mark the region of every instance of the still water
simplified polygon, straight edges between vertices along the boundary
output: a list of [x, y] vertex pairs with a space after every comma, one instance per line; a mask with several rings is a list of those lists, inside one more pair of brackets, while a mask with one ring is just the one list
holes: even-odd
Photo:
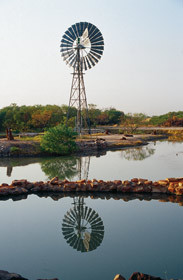
[[145, 178], [153, 180], [163, 179], [169, 177], [183, 177], [183, 143], [177, 142], [160, 141], [156, 142], [151, 142], [149, 145], [137, 148], [133, 148], [112, 152], [108, 152], [104, 155], [81, 157], [67, 157], [45, 158], [40, 158], [0, 159], [0, 183], [4, 182], [9, 183], [15, 179], [27, 179], [31, 181], [44, 181], [58, 175], [60, 179], [76, 180], [81, 178], [111, 180], [118, 179], [127, 180], [135, 177], [140, 178]]
[[[165, 203], [153, 200], [149, 201], [132, 200], [127, 202], [113, 199], [108, 200], [85, 198], [75, 199], [68, 197], [59, 199], [55, 197], [42, 198], [32, 195], [25, 200], [15, 201], [9, 200], [0, 202], [0, 219], [1, 223], [0, 240], [0, 269], [19, 273], [30, 279], [57, 277], [61, 280], [90, 280], [99, 279], [112, 280], [116, 273], [120, 273], [127, 278], [135, 271], [160, 276], [165, 279], [172, 278], [183, 278], [183, 261], [182, 257], [183, 245], [182, 239], [183, 233], [183, 207], [169, 202]], [[69, 158], [23, 159], [1, 160], [0, 175], [1, 182], [9, 182], [14, 179], [25, 178], [31, 181], [47, 179], [57, 175], [61, 178], [66, 178], [73, 180], [82, 177], [108, 180], [117, 179], [129, 179], [133, 177], [140, 177], [154, 180], [169, 177], [182, 177], [183, 155], [183, 143], [157, 142], [137, 149], [129, 149], [121, 151], [111, 152], [99, 157]]]

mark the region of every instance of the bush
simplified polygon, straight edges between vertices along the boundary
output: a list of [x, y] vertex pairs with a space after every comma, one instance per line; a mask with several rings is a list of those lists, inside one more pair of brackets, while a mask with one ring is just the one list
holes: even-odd
[[55, 127], [49, 129], [42, 138], [41, 141], [41, 146], [43, 150], [49, 153], [54, 154], [63, 155], [67, 155], [75, 151], [76, 150], [76, 146], [75, 139], [77, 134], [70, 128], [66, 126], [62, 125], [59, 125]]

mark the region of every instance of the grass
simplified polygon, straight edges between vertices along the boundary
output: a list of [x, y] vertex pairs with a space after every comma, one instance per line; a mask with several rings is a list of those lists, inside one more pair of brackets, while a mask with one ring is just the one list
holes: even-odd
[[21, 136], [15, 137], [15, 140], [25, 141], [29, 141], [38, 142], [40, 143], [43, 136], [43, 133], [42, 135], [38, 135], [33, 137], [29, 136], [25, 136], [19, 137]]

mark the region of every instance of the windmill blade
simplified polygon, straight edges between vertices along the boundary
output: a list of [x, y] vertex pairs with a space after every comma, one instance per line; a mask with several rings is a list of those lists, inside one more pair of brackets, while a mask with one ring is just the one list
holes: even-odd
[[64, 38], [70, 42], [73, 43], [73, 39], [72, 39], [65, 34], [64, 33], [63, 38]]
[[65, 33], [73, 42], [74, 40], [72, 34], [67, 30]]
[[88, 70], [86, 62], [85, 57], [83, 58], [84, 64], [84, 68], [86, 72], [87, 68]]
[[95, 66], [95, 63], [91, 56], [87, 55], [88, 60], [91, 62], [92, 66]]
[[82, 36], [81, 23], [76, 23], [76, 26], [79, 37], [81, 37]]
[[94, 53], [102, 55], [103, 53], [103, 51], [97, 50], [95, 48], [91, 47], [91, 49]]
[[89, 40], [92, 42], [90, 43], [92, 43], [100, 41], [103, 41], [103, 37], [101, 36], [99, 37], [98, 37], [94, 39]]
[[92, 51], [92, 48], [90, 51], [90, 55], [91, 54], [97, 58], [98, 59], [102, 58], [101, 57], [101, 55], [97, 54], [96, 53]]
[[92, 34], [94, 35], [90, 37], [91, 40], [95, 40], [97, 38], [102, 36], [101, 32], [98, 30], [98, 32], [94, 34]]
[[95, 42], [90, 45], [94, 47], [95, 46], [99, 46], [103, 45], [104, 47], [104, 42], [102, 41], [98, 41], [100, 42]]
[[63, 40], [62, 38], [61, 43], [65, 43], [71, 46], [73, 45], [71, 42], [64, 39]]
[[91, 51], [88, 55], [88, 57], [92, 58], [95, 62], [96, 63], [98, 63], [99, 60], [94, 57], [91, 53]]
[[89, 38], [90, 38], [96, 34], [97, 32], [98, 34], [98, 28], [95, 28], [97, 27], [93, 25], [89, 33]]
[[79, 35], [77, 31], [76, 24], [74, 25], [72, 25], [72, 27], [76, 35], [76, 38], [80, 36]]
[[68, 45], [68, 44], [63, 43], [59, 46], [61, 47], [72, 48], [72, 45]]
[[71, 38], [73, 39], [73, 42], [76, 38], [76, 37], [75, 33], [74, 33], [72, 28], [70, 27], [68, 30], [69, 33]]

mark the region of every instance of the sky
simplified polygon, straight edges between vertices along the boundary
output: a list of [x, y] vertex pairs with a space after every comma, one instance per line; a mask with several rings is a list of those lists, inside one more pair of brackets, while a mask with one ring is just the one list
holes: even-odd
[[90, 22], [98, 27], [103, 34], [105, 46], [103, 55], [99, 63], [84, 75], [87, 99], [89, 104], [96, 104], [100, 109], [114, 107], [127, 113], [141, 112], [150, 115], [164, 114], [170, 111], [176, 111], [183, 110], [183, 0], [76, 0], [0, 0], [0, 108], [16, 103], [17, 105], [54, 104], [59, 105], [68, 104], [72, 78], [72, 68], [68, 67], [62, 59], [60, 53], [60, 41], [64, 33], [72, 24], [82, 21]]

